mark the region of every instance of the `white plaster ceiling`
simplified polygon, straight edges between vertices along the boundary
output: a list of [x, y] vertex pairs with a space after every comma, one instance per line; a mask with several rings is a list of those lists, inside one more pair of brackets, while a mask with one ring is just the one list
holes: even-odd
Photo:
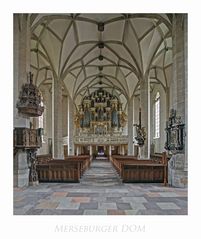
[[[148, 71], [151, 84], [160, 83], [164, 88], [168, 87], [170, 77], [172, 68], [172, 46], [171, 23], [167, 14], [30, 14], [31, 26], [31, 66], [37, 86], [45, 82], [51, 83], [52, 76], [63, 81], [66, 87], [67, 91], [75, 101], [94, 91], [99, 87], [103, 87], [110, 92], [115, 91], [121, 98], [128, 99], [139, 90], [139, 81]], [[104, 31], [98, 31], [98, 23], [104, 23]], [[97, 44], [104, 42], [104, 48], [100, 49]], [[103, 55], [103, 61], [99, 60], [99, 55]], [[104, 69], [99, 69], [101, 65]]]

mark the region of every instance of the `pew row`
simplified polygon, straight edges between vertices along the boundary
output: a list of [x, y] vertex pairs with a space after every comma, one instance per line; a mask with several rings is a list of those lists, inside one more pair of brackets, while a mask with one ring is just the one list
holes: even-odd
[[91, 157], [90, 159], [88, 155], [81, 155], [79, 156], [71, 156], [65, 157], [65, 161], [75, 161], [79, 163], [80, 165], [81, 177], [87, 168], [88, 169], [90, 166], [92, 158], [91, 160]]
[[38, 174], [39, 182], [80, 182], [80, 178], [81, 178], [84, 172], [90, 165], [90, 158], [85, 156], [86, 157], [82, 157], [76, 156], [78, 157], [69, 157], [64, 159], [52, 159], [46, 162], [42, 161], [42, 163], [38, 162], [36, 166], [36, 167]]
[[48, 162], [53, 159], [52, 158], [51, 154], [44, 154], [42, 155], [37, 155], [37, 162], [35, 163], [39, 164], [43, 164]]
[[122, 182], [127, 183], [135, 182], [142, 183], [162, 183], [167, 184], [167, 157], [165, 153], [156, 159], [145, 160], [141, 159], [140, 160], [132, 156], [112, 156], [111, 159], [112, 164], [119, 174], [122, 180]]

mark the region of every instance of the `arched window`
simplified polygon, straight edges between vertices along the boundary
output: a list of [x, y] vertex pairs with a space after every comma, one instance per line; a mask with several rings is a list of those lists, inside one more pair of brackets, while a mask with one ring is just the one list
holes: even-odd
[[160, 138], [160, 95], [158, 91], [155, 98], [154, 109], [154, 124], [155, 128], [154, 132], [155, 130], [154, 136], [155, 134], [155, 138]]

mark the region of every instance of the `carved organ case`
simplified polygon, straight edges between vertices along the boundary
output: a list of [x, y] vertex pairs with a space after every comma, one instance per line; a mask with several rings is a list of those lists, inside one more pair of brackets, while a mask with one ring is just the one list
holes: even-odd
[[80, 105], [76, 116], [75, 117], [75, 122], [76, 128], [79, 128], [80, 133], [83, 133], [99, 135], [105, 135], [112, 134], [116, 132], [122, 132], [122, 128], [126, 125], [126, 114], [122, 110], [122, 104], [119, 99], [101, 88], [89, 95], [90, 96], [85, 96]]

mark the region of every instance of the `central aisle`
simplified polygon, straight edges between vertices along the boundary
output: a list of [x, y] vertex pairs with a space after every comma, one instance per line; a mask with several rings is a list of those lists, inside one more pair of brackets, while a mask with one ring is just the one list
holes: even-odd
[[121, 184], [121, 180], [118, 174], [113, 167], [110, 161], [108, 161], [103, 159], [97, 160], [98, 159], [94, 160], [93, 160], [89, 169], [85, 171], [80, 183], [83, 185], [94, 186], [110, 186], [119, 185]]

